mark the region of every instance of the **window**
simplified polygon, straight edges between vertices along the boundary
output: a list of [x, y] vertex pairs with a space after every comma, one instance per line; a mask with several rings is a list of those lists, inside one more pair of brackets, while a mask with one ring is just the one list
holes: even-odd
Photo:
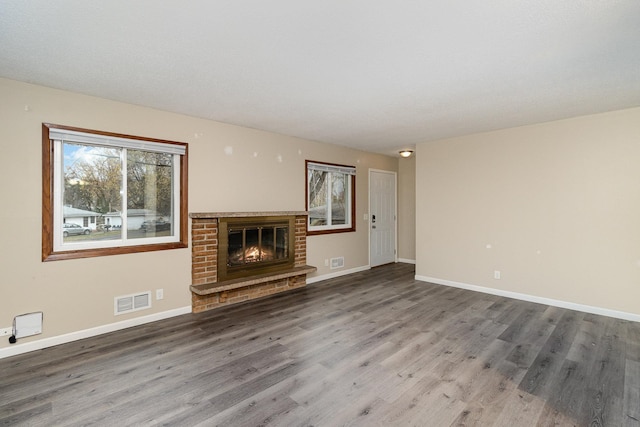
[[43, 124], [43, 243], [42, 259], [46, 261], [187, 247], [187, 144], [48, 124]]
[[308, 235], [355, 231], [355, 167], [338, 165], [318, 162], [306, 161], [306, 168], [307, 210], [309, 214], [307, 227]]

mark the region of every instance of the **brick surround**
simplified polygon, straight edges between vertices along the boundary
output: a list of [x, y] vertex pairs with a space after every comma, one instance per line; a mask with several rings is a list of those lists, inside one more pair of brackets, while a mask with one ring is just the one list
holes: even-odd
[[[306, 266], [306, 230], [307, 212], [269, 212], [267, 213], [238, 213], [190, 214], [192, 231], [192, 312], [196, 313], [277, 293], [306, 286], [306, 273], [316, 269]], [[217, 278], [218, 232], [218, 218], [234, 216], [257, 216], [280, 215], [295, 215], [295, 250], [294, 267], [298, 269], [307, 267], [306, 271], [299, 273], [295, 272], [287, 274], [272, 274], [273, 280], [269, 277], [262, 277], [258, 280], [249, 276], [245, 282], [235, 280], [232, 285], [221, 286], [228, 282], [218, 283]]]

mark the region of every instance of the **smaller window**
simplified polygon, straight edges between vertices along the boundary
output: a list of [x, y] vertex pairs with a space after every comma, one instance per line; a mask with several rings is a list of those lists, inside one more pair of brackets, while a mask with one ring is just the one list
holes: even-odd
[[355, 167], [317, 162], [306, 161], [306, 185], [307, 193], [306, 208], [309, 213], [307, 227], [308, 235], [355, 231]]

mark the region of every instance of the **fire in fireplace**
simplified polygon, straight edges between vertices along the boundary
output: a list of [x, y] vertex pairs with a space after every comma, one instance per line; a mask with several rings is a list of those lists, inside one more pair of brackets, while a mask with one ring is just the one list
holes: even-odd
[[293, 267], [294, 261], [295, 217], [246, 217], [244, 218], [219, 218], [218, 281], [287, 269]]
[[239, 225], [233, 225], [228, 228], [228, 253], [227, 266], [231, 267], [239, 265], [260, 262], [266, 262], [274, 260], [287, 258], [289, 249], [287, 240], [289, 232], [288, 225], [279, 224], [275, 225], [262, 224], [245, 226]]

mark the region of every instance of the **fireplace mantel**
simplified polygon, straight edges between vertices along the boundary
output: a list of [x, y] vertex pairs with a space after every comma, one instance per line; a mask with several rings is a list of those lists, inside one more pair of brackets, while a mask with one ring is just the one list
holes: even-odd
[[193, 219], [222, 218], [247, 217], [277, 216], [308, 216], [308, 211], [264, 211], [262, 212], [222, 212], [200, 213], [190, 213], [189, 217]]

